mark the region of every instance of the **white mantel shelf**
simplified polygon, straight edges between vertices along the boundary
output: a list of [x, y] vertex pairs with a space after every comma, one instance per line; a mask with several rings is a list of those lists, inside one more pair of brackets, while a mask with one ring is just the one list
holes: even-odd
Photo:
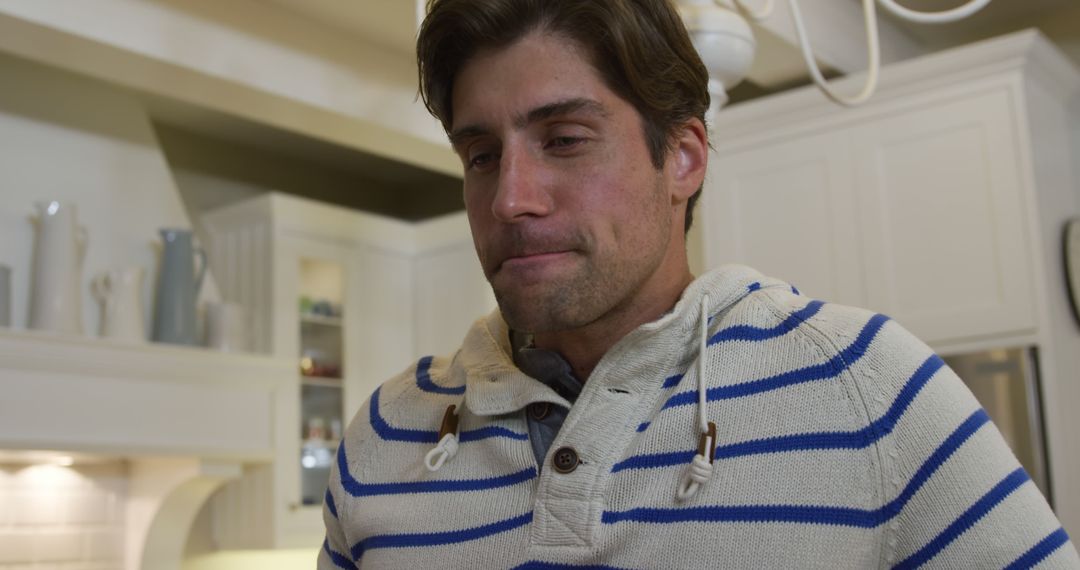
[[184, 456], [245, 462], [272, 461], [275, 447], [275, 424], [290, 386], [295, 386], [296, 365], [294, 361], [247, 354], [222, 353], [196, 347], [126, 343], [99, 339], [0, 328], [0, 449], [55, 450], [126, 457]]

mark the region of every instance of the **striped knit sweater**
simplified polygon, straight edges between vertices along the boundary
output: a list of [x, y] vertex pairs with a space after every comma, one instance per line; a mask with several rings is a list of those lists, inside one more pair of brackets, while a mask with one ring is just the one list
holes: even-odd
[[[507, 328], [497, 311], [474, 325], [452, 358], [426, 358], [377, 389], [350, 425], [333, 469], [324, 512], [328, 535], [318, 561], [319, 569], [387, 568], [554, 569], [607, 568], [1029, 568], [1079, 568], [1080, 560], [1059, 522], [969, 391], [939, 357], [888, 317], [808, 299], [789, 286], [743, 267], [726, 266], [694, 281], [670, 314], [642, 326], [617, 343], [597, 365], [567, 417], [540, 471], [528, 440], [524, 408], [535, 401], [569, 405], [550, 388], [520, 372], [511, 361]], [[712, 477], [687, 501], [675, 495], [697, 448], [697, 365], [701, 303], [708, 294], [708, 345], [705, 353], [706, 413], [718, 429]], [[436, 473], [424, 468], [425, 455], [436, 445], [444, 412], [451, 403], [460, 407], [459, 448]], [[553, 468], [553, 456], [569, 447], [580, 461], [566, 473]]]

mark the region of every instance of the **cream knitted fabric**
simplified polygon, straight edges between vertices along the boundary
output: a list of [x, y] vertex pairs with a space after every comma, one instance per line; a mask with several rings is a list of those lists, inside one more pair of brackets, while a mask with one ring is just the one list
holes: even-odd
[[[534, 401], [569, 405], [549, 387], [522, 374], [512, 363], [506, 326], [497, 312], [476, 323], [453, 358], [425, 358], [378, 389], [353, 420], [341, 445], [326, 498], [327, 539], [319, 558], [319, 569], [386, 568], [915, 568], [988, 568], [1017, 567], [1080, 568], [1080, 560], [1057, 520], [969, 391], [932, 351], [887, 317], [806, 298], [788, 285], [739, 266], [726, 266], [694, 281], [671, 313], [632, 332], [603, 356], [570, 411], [539, 473], [528, 439], [523, 409]], [[718, 427], [712, 475], [686, 501], [677, 500], [677, 491], [696, 453], [699, 437], [698, 370], [700, 306], [706, 292], [708, 321], [704, 373], [707, 419]], [[425, 456], [439, 443], [442, 417], [451, 403], [460, 409], [456, 452], [435, 473], [425, 468]], [[551, 463], [559, 453], [563, 472]]]

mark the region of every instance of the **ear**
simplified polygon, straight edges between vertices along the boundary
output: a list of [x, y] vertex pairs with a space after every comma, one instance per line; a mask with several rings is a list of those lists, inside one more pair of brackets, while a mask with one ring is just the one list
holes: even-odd
[[706, 128], [699, 118], [691, 118], [682, 125], [675, 140], [675, 146], [669, 153], [667, 165], [670, 169], [669, 174], [671, 185], [671, 197], [673, 205], [686, 202], [702, 185], [706, 171], [709, 151]]

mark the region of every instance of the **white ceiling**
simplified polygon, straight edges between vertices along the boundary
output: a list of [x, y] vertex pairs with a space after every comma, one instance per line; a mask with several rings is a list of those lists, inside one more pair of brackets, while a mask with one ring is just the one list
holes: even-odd
[[424, 0], [263, 0], [282, 6], [308, 18], [343, 30], [361, 37], [370, 42], [395, 51], [412, 55], [415, 48], [415, 37], [418, 21], [418, 11], [423, 9]]
[[[986, 8], [974, 16], [956, 23], [941, 25], [914, 24], [899, 20], [879, 8], [880, 17], [889, 19], [902, 32], [930, 51], [934, 51], [1030, 27], [1039, 27], [1080, 64], [1080, 0], [992, 0]], [[302, 16], [340, 29], [383, 47], [412, 57], [419, 13], [422, 13], [425, 0], [262, 0], [284, 7]], [[902, 6], [925, 11], [937, 11], [957, 7], [968, 0], [897, 0]], [[774, 67], [780, 68], [804, 65], [794, 49], [776, 56], [792, 58], [791, 62], [772, 62]], [[804, 13], [832, 3], [837, 0], [801, 0], [800, 5]], [[849, 0], [852, 10], [861, 10], [862, 0]], [[747, 4], [754, 5], [765, 0], [751, 0]]]

